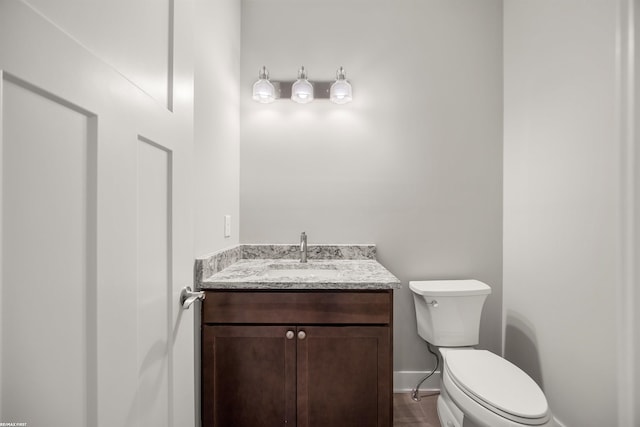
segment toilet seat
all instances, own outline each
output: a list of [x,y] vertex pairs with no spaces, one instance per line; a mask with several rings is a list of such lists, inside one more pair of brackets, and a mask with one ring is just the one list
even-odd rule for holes
[[[547,401],[542,391],[530,377],[516,366],[504,359],[486,350],[453,350],[449,349],[446,353],[443,373],[445,385],[451,385],[477,404],[499,416],[521,425],[544,425],[549,422],[550,417]],[[459,401],[461,395],[452,389],[452,397],[458,396]]]

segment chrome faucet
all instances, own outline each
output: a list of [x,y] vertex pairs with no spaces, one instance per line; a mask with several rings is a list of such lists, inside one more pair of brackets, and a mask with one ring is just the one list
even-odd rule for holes
[[300,236],[300,262],[302,263],[306,263],[307,261],[307,236],[305,232],[302,232]]

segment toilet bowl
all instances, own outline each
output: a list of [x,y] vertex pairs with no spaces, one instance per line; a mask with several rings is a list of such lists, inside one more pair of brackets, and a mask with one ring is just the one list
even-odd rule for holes
[[413,291],[419,335],[433,346],[438,347],[444,363],[441,374],[441,391],[437,406],[442,427],[532,427],[548,427],[555,426],[544,394],[538,385],[522,370],[510,362],[489,351],[473,349],[478,343],[480,316],[484,302],[491,291],[489,286],[477,280],[448,280],[444,281],[412,281],[409,288]]
[[529,426],[548,427],[552,426],[550,413],[546,399],[541,389],[529,376],[517,367],[504,359],[486,350],[440,348],[444,363],[442,374],[442,388],[447,391],[439,397],[448,408],[454,406],[460,410],[462,417],[441,420],[442,426],[453,427],[462,427],[464,418],[474,422],[476,426],[505,427],[520,427]]

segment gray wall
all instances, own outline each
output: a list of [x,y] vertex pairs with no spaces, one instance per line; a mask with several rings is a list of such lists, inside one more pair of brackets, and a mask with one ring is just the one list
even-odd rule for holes
[[[194,252],[196,257],[239,243],[239,140],[240,136],[239,111],[240,57],[240,2],[236,0],[196,0],[195,43],[195,101],[194,110],[195,166],[194,175],[196,200],[194,206],[196,230]],[[232,214],[232,233],[230,238],[224,238],[224,214]]]
[[[395,293],[395,371],[425,370],[433,365],[425,345],[417,335],[409,279],[476,278],[487,282],[494,290],[485,307],[481,331],[481,346],[500,353],[501,346],[502,252],[502,2],[498,0],[268,0],[242,0],[241,113],[241,165],[240,204],[242,216],[241,243],[294,243],[303,229],[309,236],[309,243],[377,243],[380,262],[403,281],[403,288]],[[322,100],[303,106],[284,99],[265,106],[251,101],[251,86],[261,65],[267,65],[274,80],[293,80],[300,65],[305,65],[311,80],[332,80],[337,67],[343,64],[353,85],[354,102],[341,107]]]
[[621,236],[624,231],[621,214],[622,145],[617,133],[616,62],[617,3],[609,0],[527,0],[505,2],[504,37],[505,76],[504,203],[504,270],[505,356],[527,371],[542,385],[554,413],[566,426],[632,426],[618,419],[618,403],[626,396],[617,396],[617,367],[620,360],[618,336],[620,332],[618,303],[620,284]]

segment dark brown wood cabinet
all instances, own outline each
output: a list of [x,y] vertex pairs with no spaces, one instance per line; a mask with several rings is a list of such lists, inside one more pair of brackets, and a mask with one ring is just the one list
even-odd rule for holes
[[306,291],[302,292],[207,291],[202,313],[202,427],[272,427],[276,426],[299,427],[392,427],[392,291],[356,292]]

